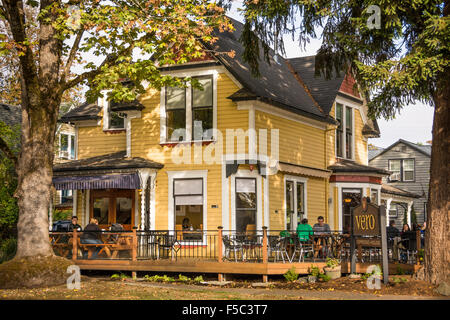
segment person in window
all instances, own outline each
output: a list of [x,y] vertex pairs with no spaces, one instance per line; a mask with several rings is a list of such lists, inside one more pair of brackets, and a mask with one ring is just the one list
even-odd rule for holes
[[400,232],[395,226],[395,221],[391,220],[388,227],[386,229],[386,233],[387,239],[389,244],[392,244],[393,252],[393,260],[398,262],[399,258],[398,251],[399,247],[399,243],[401,240],[401,236]]
[[187,218],[184,218],[182,222],[182,226],[183,230],[191,230],[191,226],[189,218],[185,217]]
[[[83,244],[102,244],[103,242],[100,237],[101,237],[101,230],[98,225],[98,220],[94,218],[92,218],[89,223],[85,228],[83,233],[80,238],[80,242]],[[93,253],[92,257],[93,259],[97,258],[98,253],[101,249],[100,247],[96,247],[94,252]],[[83,256],[87,259],[87,252],[84,252]]]
[[314,234],[313,229],[308,223],[308,220],[306,218],[302,220],[300,224],[298,224],[297,230],[297,234],[301,242],[305,242],[310,240],[310,236]]

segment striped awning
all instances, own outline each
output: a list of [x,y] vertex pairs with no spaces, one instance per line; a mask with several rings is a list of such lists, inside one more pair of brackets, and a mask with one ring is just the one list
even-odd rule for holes
[[114,188],[115,189],[140,189],[140,181],[139,177],[137,173],[131,174],[104,175],[82,176],[63,176],[53,177],[53,184],[55,189],[59,190],[102,189]]

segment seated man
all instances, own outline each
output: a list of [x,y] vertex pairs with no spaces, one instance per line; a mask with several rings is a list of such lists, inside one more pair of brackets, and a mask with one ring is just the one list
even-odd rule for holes
[[[328,224],[324,223],[324,217],[319,215],[318,219],[318,223],[314,224],[313,229],[315,235],[324,235],[332,233]],[[325,255],[327,248],[328,244],[328,240],[329,239],[325,238],[320,240],[320,241],[322,245],[322,249],[320,253],[322,257]],[[318,237],[314,239],[317,244],[319,244],[319,238]]]
[[386,235],[388,243],[392,243],[393,253],[393,260],[398,262],[399,258],[399,251],[398,253],[399,245],[400,240],[401,242],[400,232],[395,226],[395,222],[394,220],[390,220],[389,225],[386,229]]
[[[97,219],[92,218],[94,219],[91,219],[89,224],[85,227],[84,231],[80,238],[80,242],[83,244],[101,244],[103,243],[101,239],[100,240],[101,233],[100,235],[101,230],[98,225],[98,223]],[[92,257],[94,259],[97,257],[98,253],[101,249],[100,247],[96,247]],[[87,252],[84,252],[83,258],[87,258]]]
[[72,216],[72,222],[69,226],[69,231],[72,232],[74,231],[72,230],[82,231],[82,227],[78,224],[78,217],[76,216]]
[[310,240],[310,236],[314,234],[313,229],[308,223],[308,221],[306,218],[301,221],[301,224],[298,225],[297,230],[297,234],[301,242],[305,242]]

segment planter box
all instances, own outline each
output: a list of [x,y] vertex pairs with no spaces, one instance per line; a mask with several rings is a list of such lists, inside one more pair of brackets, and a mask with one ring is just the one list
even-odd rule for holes
[[330,277],[331,280],[337,279],[341,277],[341,266],[339,266],[332,268],[328,267],[324,267],[324,271],[326,275]]

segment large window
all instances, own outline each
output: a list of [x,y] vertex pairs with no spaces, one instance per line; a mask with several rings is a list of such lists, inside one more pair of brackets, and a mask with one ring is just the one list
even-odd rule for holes
[[165,101],[166,113],[166,117],[167,139],[170,141],[182,141],[186,139],[186,89],[177,87],[166,87]]
[[399,181],[406,182],[410,181],[414,181],[415,177],[415,169],[414,171],[415,166],[414,159],[392,159],[388,161],[388,168],[392,173],[389,178],[389,182]]
[[63,159],[75,159],[75,137],[73,134],[67,133],[61,133],[59,143],[60,141],[60,148],[59,157]]
[[256,178],[236,178],[235,182],[236,184],[236,232],[245,232],[251,229],[256,230],[257,199],[256,188]]
[[[173,191],[175,207],[175,222],[176,230],[194,230],[199,231],[203,229],[203,196],[204,192],[203,187],[203,178],[193,178],[191,179],[173,179]],[[199,235],[199,240],[202,238]]]
[[214,140],[213,131],[215,123],[215,81],[212,75],[193,77],[199,86],[187,84],[187,88],[173,87],[165,87],[163,114],[165,113],[165,123],[161,122],[161,142],[196,141]]
[[197,78],[197,79],[204,89],[202,90],[192,87],[192,109],[193,131],[193,140],[210,140],[214,137],[212,136],[213,120],[213,81],[212,77],[208,76],[208,77]]
[[336,102],[336,119],[338,122],[338,126],[336,130],[336,156],[349,159],[353,159],[353,108],[344,105]]

